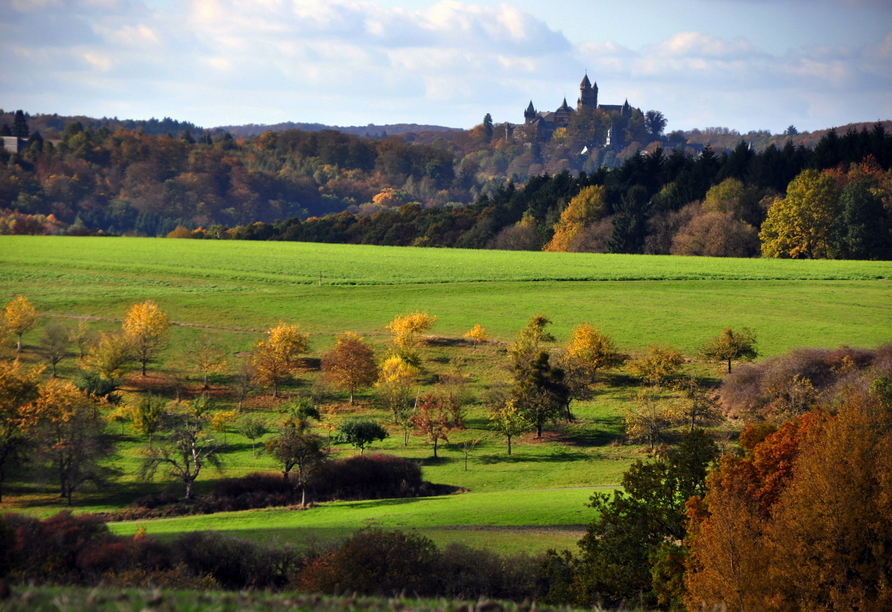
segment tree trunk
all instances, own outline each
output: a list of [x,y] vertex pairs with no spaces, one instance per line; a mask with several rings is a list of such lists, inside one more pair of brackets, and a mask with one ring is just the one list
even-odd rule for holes
[[732,361],[730,357],[728,360],[728,373],[731,373],[732,369]]
[[144,359],[141,363],[141,373],[142,377],[146,377],[146,362]]
[[18,334],[17,347],[17,353],[21,353],[22,351],[22,334]]
[[511,456],[512,452],[512,436],[508,435],[507,438],[507,446],[508,456]]
[[434,458],[438,458],[437,452],[438,446],[438,441],[439,440],[435,439],[434,440],[433,454]]

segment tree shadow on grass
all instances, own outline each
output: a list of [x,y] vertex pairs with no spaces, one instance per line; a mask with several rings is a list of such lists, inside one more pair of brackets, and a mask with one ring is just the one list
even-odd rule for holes
[[480,455],[474,458],[476,461],[485,465],[489,465],[511,463],[566,463],[591,459],[587,454],[580,452],[566,452],[549,455],[528,455],[520,451],[515,450],[511,457],[506,454],[500,455]]

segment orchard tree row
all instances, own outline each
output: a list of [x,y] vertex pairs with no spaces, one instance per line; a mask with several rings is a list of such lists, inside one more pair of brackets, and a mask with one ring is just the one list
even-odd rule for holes
[[[184,484],[186,499],[193,497],[193,484],[203,472],[221,465],[228,430],[250,439],[254,454],[258,443],[279,465],[286,480],[294,472],[296,487],[303,487],[334,441],[350,444],[359,451],[398,432],[405,447],[413,434],[431,445],[434,459],[441,445],[450,443],[450,433],[463,429],[466,410],[479,403],[488,411],[490,430],[504,439],[510,456],[513,441],[526,434],[541,438],[546,427],[575,420],[570,403],[593,398],[601,373],[624,366],[645,384],[624,413],[628,439],[657,447],[671,428],[692,429],[722,421],[716,402],[697,378],[681,372],[686,359],[672,346],[653,346],[635,358],[622,354],[610,337],[588,323],[576,326],[566,347],[555,348],[546,315],[535,315],[503,353],[507,355],[499,380],[483,380],[486,397],[474,398],[467,383],[475,373],[451,365],[448,372],[434,372],[422,349],[437,318],[422,311],[398,315],[386,326],[393,335],[382,358],[361,336],[348,331],[337,337],[336,345],[318,360],[322,384],[341,393],[342,403],[320,402],[320,392],[293,397],[294,379],[307,371],[310,336],[297,325],[282,323],[272,328],[242,357],[230,355],[208,334],[190,343],[184,356],[184,371],[149,377],[149,368],[160,360],[169,342],[169,319],[153,301],[133,304],[119,328],[95,333],[85,321],[68,328],[54,321],[44,326],[31,361],[46,362],[28,369],[19,359],[23,354],[22,336],[36,327],[40,313],[21,295],[2,311],[2,331],[16,340],[15,360],[6,362],[0,379],[9,399],[4,418],[6,452],[0,452],[0,484],[6,469],[18,466],[41,444],[75,455],[48,455],[34,462],[34,468],[62,477],[61,492],[67,500],[85,483],[106,481],[110,475],[101,461],[113,450],[109,433],[127,427],[147,442],[141,475],[149,479],[160,469]],[[745,329],[724,331],[704,347],[702,357],[731,366],[732,361],[753,359],[757,355],[753,333]],[[264,388],[278,407],[272,421],[242,409],[246,400]],[[372,420],[354,408],[356,392],[372,390],[371,400],[386,416]],[[485,329],[478,325],[467,332],[464,343],[474,350],[490,344]],[[54,429],[55,443],[39,437],[49,423],[63,423],[71,430]],[[77,365],[66,379],[57,377],[60,365],[76,357]],[[118,391],[123,383],[139,392],[126,394],[126,402]],[[228,398],[228,409],[219,403],[220,396]],[[279,399],[286,388],[291,397]]]

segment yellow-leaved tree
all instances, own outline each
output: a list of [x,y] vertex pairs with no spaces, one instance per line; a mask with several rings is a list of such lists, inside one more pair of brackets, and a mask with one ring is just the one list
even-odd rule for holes
[[36,325],[38,319],[39,313],[24,296],[19,295],[5,306],[0,322],[6,333],[11,333],[17,335],[17,352],[22,352],[22,335]]
[[475,324],[473,328],[462,336],[471,340],[476,344],[486,342],[489,338],[485,328],[478,324]]
[[567,347],[567,352],[570,358],[580,361],[590,370],[593,379],[597,371],[614,367],[622,363],[622,356],[618,353],[615,343],[608,335],[603,333],[597,328],[588,323],[583,323],[574,328],[571,335],[571,340]]
[[408,427],[408,415],[414,395],[414,386],[420,373],[419,369],[399,355],[394,355],[386,359],[382,364],[378,381],[375,385],[382,403],[393,413],[394,423],[398,423]]
[[408,351],[422,343],[420,336],[421,333],[430,329],[437,320],[436,316],[430,315],[426,312],[415,311],[404,315],[397,315],[391,322],[387,324],[387,328],[394,335],[393,342],[398,349],[404,351]]
[[788,187],[786,197],[776,199],[769,209],[759,235],[762,242],[762,255],[766,257],[787,258],[833,258],[835,254],[834,242],[836,227],[842,211],[839,201],[839,192],[832,174],[815,170],[805,170],[792,180]]
[[130,342],[134,358],[140,363],[142,376],[146,376],[146,366],[149,361],[156,357],[166,342],[169,328],[169,322],[165,313],[153,301],[149,300],[144,302],[135,304],[129,309],[122,326],[125,334]]
[[579,193],[572,199],[561,214],[561,218],[554,226],[555,233],[551,241],[544,246],[543,251],[564,252],[570,250],[573,241],[585,227],[601,219],[606,211],[606,205],[603,186],[589,186],[581,189]]
[[255,374],[257,381],[264,385],[273,387],[274,397],[279,397],[279,386],[300,369],[299,357],[309,349],[309,334],[303,333],[298,325],[290,325],[283,322],[267,331],[267,337],[257,342],[252,352],[252,363],[255,368]]

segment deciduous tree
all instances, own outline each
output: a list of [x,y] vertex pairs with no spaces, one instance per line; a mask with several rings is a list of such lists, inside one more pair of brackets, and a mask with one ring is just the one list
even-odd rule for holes
[[[38,398],[40,369],[34,369],[26,372],[18,360],[12,361],[0,360],[0,487],[5,482],[8,470],[25,462],[28,457],[26,450],[28,439],[26,406]],[[2,500],[2,489],[0,489],[0,500]]]
[[250,416],[242,420],[238,427],[238,432],[243,436],[251,441],[252,447],[252,457],[256,457],[256,441],[269,433],[269,429],[264,421]]
[[301,487],[302,496],[301,505],[306,506],[306,485],[311,474],[327,460],[327,456],[322,439],[318,435],[308,432],[302,432],[292,424],[286,423],[280,435],[267,441],[266,446],[267,451],[277,462],[281,466],[285,480],[289,480],[291,472],[296,470],[296,480],[295,485]]
[[732,360],[738,360],[751,361],[758,356],[755,334],[746,326],[736,331],[731,328],[725,328],[720,335],[712,339],[703,347],[702,352],[705,358],[712,361],[727,362],[728,374],[732,370]]
[[761,228],[762,254],[766,257],[818,259],[835,257],[833,248],[836,224],[841,212],[839,193],[833,177],[828,173],[815,170],[805,170],[788,185],[786,198],[776,199],[769,209],[767,217]]
[[380,376],[376,384],[378,395],[385,407],[391,411],[395,424],[399,421],[401,415],[406,415],[410,409],[415,393],[414,389],[420,370],[400,356],[394,355],[386,359],[381,366]]
[[469,339],[475,344],[479,344],[488,340],[488,335],[485,329],[480,324],[475,324],[473,328],[462,336]]
[[369,446],[374,442],[386,439],[389,435],[386,429],[377,422],[371,419],[363,418],[353,418],[342,421],[339,425],[338,430],[338,442],[347,443],[360,451],[360,455],[364,454],[364,449]]
[[436,460],[437,456],[439,440],[448,443],[448,435],[451,430],[461,426],[461,421],[458,404],[452,395],[444,393],[429,393],[420,396],[411,418],[411,423],[417,435],[426,438],[433,446],[433,455]]
[[51,365],[53,378],[57,377],[57,366],[65,357],[69,356],[68,349],[71,343],[70,338],[70,329],[56,323],[51,323],[45,327],[40,342],[40,351]]
[[186,402],[175,412],[169,413],[163,424],[162,430],[166,435],[165,439],[148,451],[140,469],[140,478],[151,479],[159,468],[166,468],[168,474],[185,484],[185,499],[192,499],[194,495],[194,483],[206,467],[213,467],[221,471],[223,463],[221,453],[224,445],[209,435],[211,414],[209,400],[203,395],[190,402]]
[[679,369],[684,362],[684,358],[679,350],[667,345],[652,345],[647,348],[646,353],[637,357],[630,362],[629,367],[632,372],[652,385],[661,385],[676,375]]
[[299,326],[282,323],[269,330],[265,339],[261,339],[256,343],[252,353],[252,362],[255,368],[256,378],[263,384],[273,387],[274,397],[278,397],[279,388],[281,384],[296,373],[300,367],[299,356],[307,351],[309,344],[309,335],[301,332]]
[[225,371],[227,364],[226,353],[222,347],[218,344],[212,336],[205,334],[191,346],[188,357],[194,371],[198,373],[202,376],[204,390],[209,389],[209,375]]
[[355,391],[361,389],[369,387],[375,383],[378,378],[378,370],[373,349],[363,341],[363,338],[352,332],[346,332],[338,337],[336,346],[322,357],[322,368],[323,378],[337,387],[348,391],[350,395],[350,403],[353,404]]
[[531,424],[518,409],[515,399],[509,399],[495,406],[490,413],[490,421],[493,425],[496,431],[505,436],[507,447],[507,453],[510,457],[512,453],[512,441],[514,437],[521,435],[531,428]]
[[605,190],[603,186],[588,186],[582,188],[576,196],[572,198],[561,214],[560,220],[554,225],[554,235],[550,242],[545,245],[543,251],[562,252],[569,251],[577,236],[588,226],[598,221],[606,214],[607,208],[605,197]]
[[141,373],[145,378],[147,363],[156,357],[167,341],[169,322],[166,314],[153,301],[149,300],[134,305],[129,309],[122,325],[125,334],[130,342],[135,360],[141,364]]
[[119,377],[133,360],[133,349],[129,337],[121,332],[101,332],[97,341],[89,350],[83,360],[83,364],[86,368],[99,374],[103,379],[111,381]]
[[29,415],[29,423],[34,433],[36,463],[44,470],[58,479],[61,495],[70,507],[73,494],[87,482],[103,484],[111,470],[100,462],[114,450],[113,446],[104,434],[105,424],[95,400],[82,392],[70,382],[53,379],[41,386],[39,397],[32,403]]
[[22,353],[22,335],[31,329],[36,325],[39,316],[38,312],[24,296],[19,295],[13,300],[7,303],[3,312],[2,319],[2,325],[6,332],[17,336],[17,352]]
[[139,398],[135,404],[130,407],[130,414],[131,426],[137,433],[147,436],[150,450],[153,450],[154,436],[161,428],[164,420],[167,415],[167,402],[162,398],[149,394],[145,394]]
[[415,311],[404,315],[397,315],[387,326],[388,330],[394,335],[393,342],[397,349],[405,351],[410,351],[422,342],[419,334],[430,329],[437,320],[436,316],[430,315],[426,312]]

